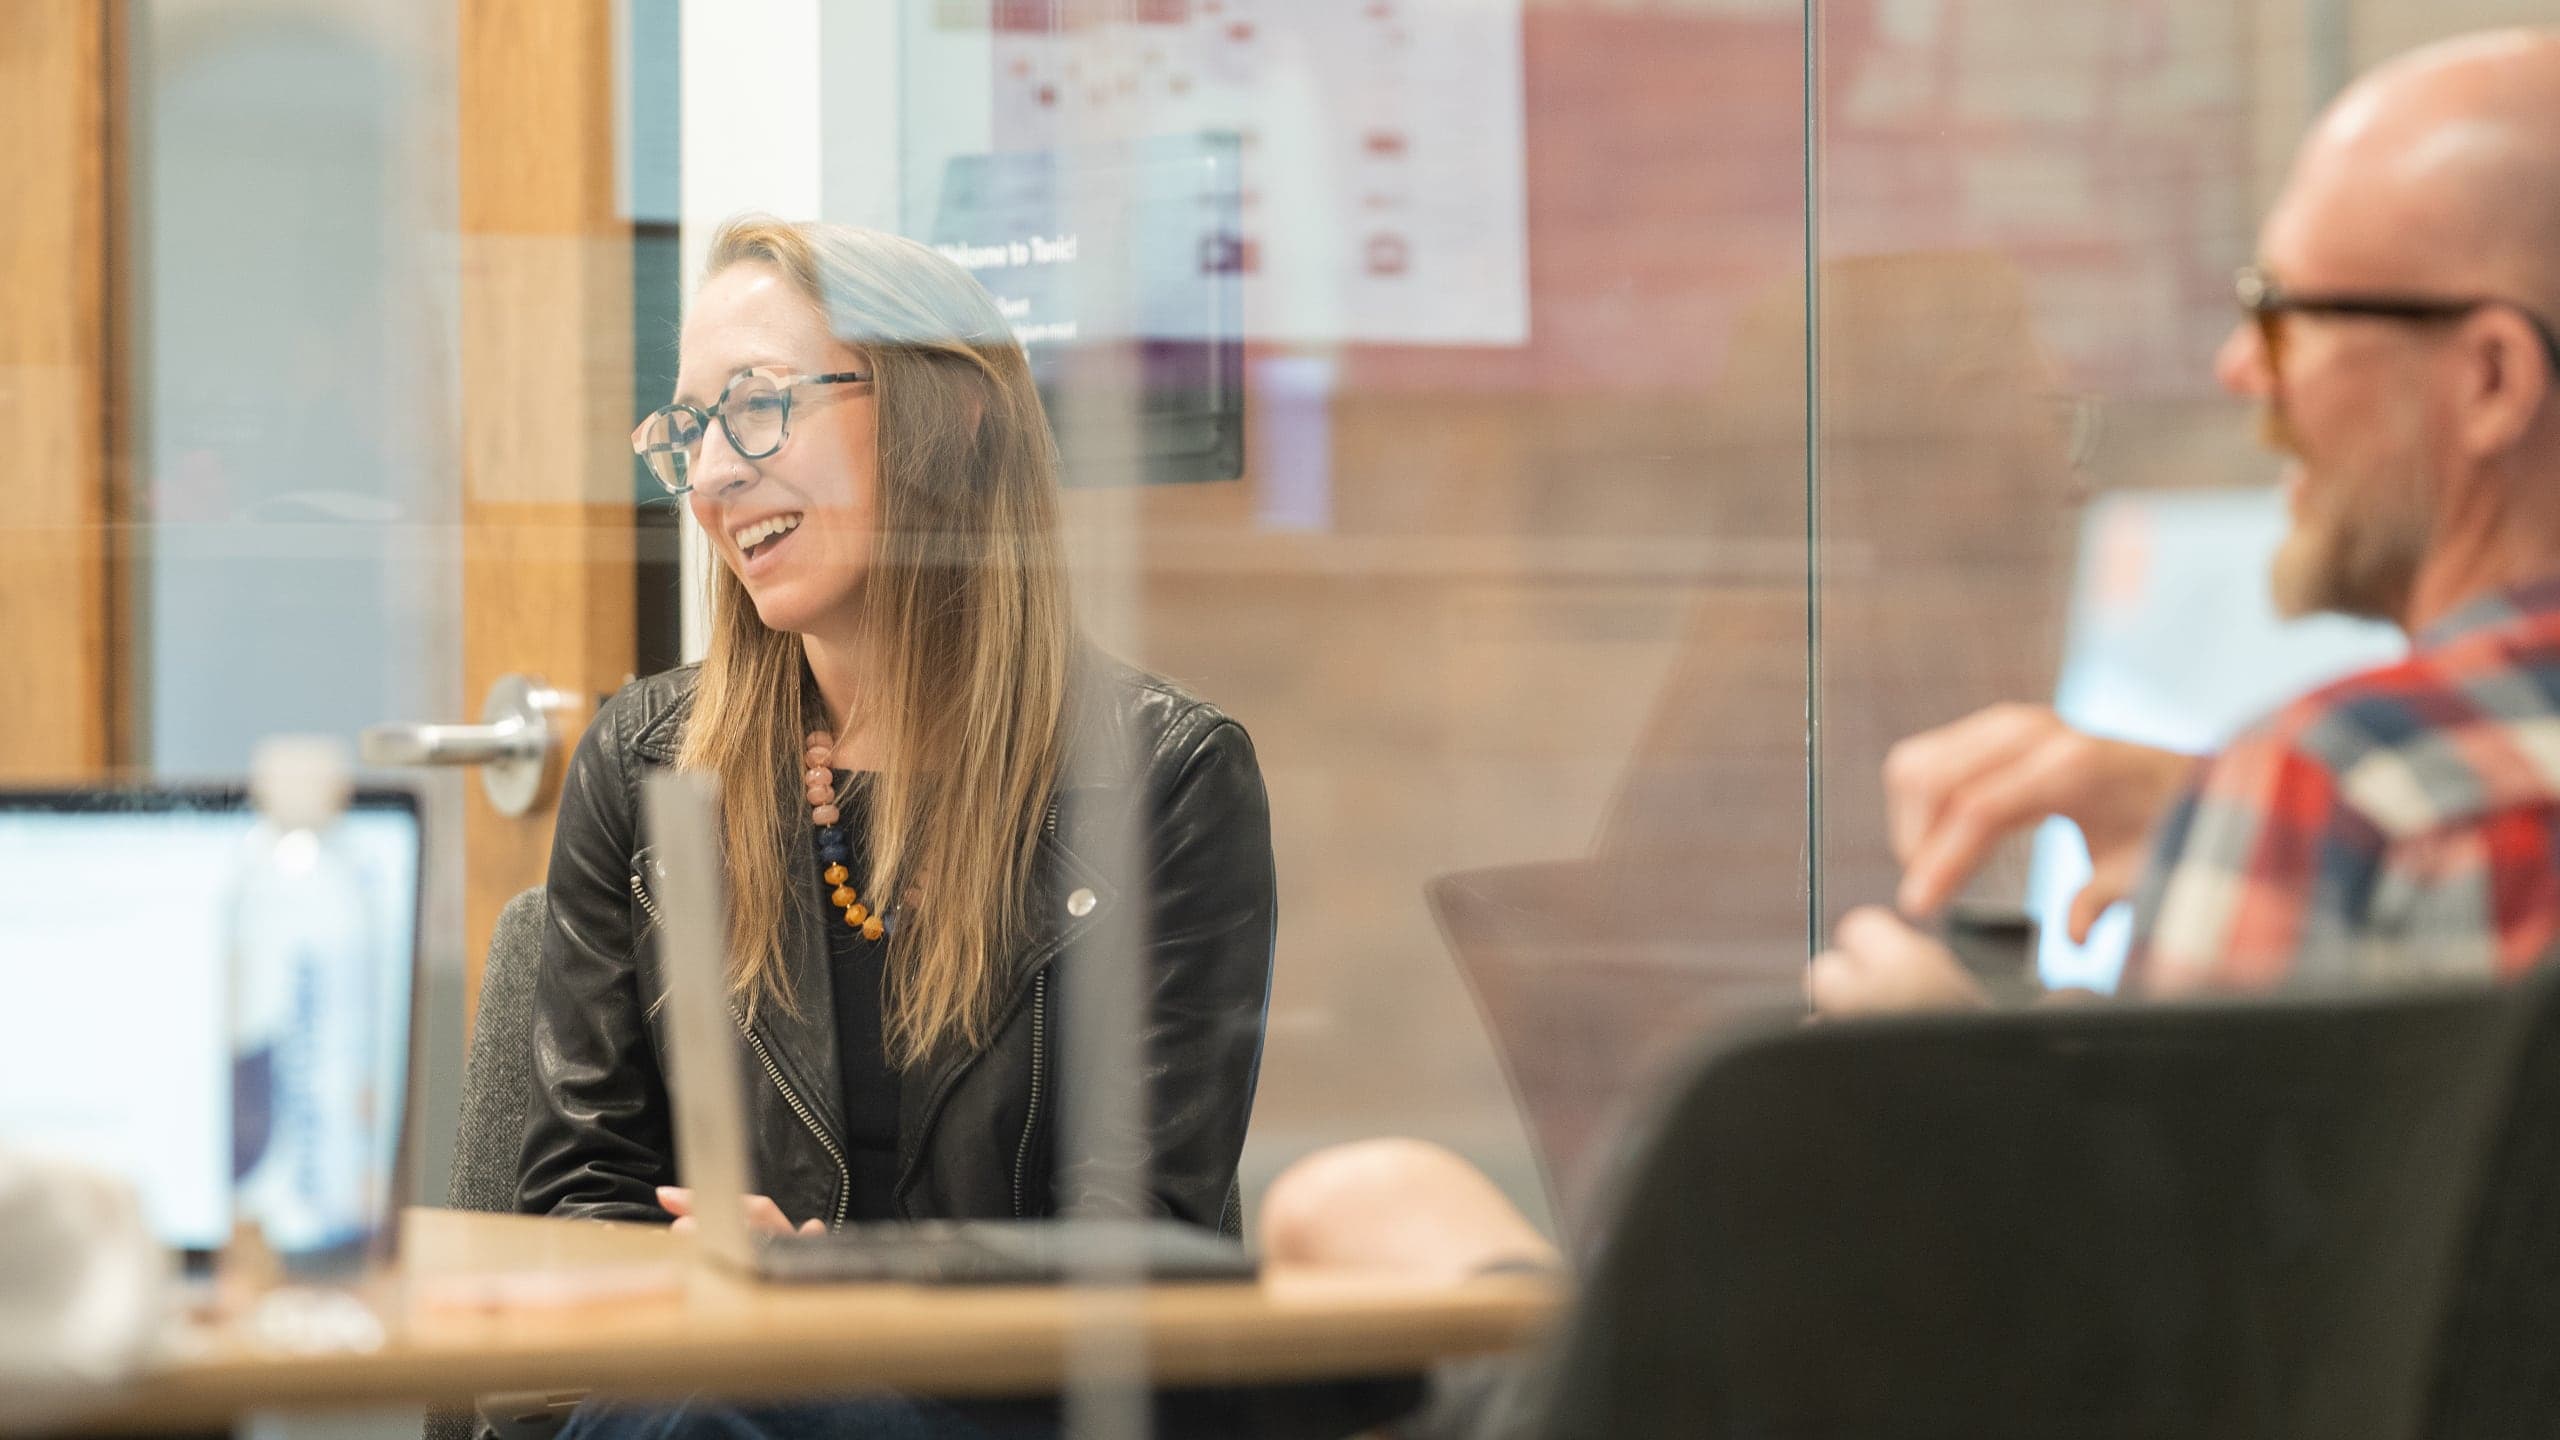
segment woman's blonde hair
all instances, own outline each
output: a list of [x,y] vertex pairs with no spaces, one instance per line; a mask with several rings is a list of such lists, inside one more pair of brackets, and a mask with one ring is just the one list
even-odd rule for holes
[[[1056,448],[1023,352],[989,295],[963,270],[927,246],[882,232],[745,215],[726,223],[711,242],[705,278],[745,263],[769,265],[806,294],[876,379],[878,542],[856,600],[878,664],[854,702],[886,758],[870,793],[866,899],[909,901],[889,944],[883,1037],[892,1063],[909,1067],[944,1043],[984,1044],[1001,976],[999,958],[1025,929],[1024,897],[1043,818],[1059,775],[1071,621],[1056,541]],[[805,687],[800,639],[764,626],[746,589],[726,565],[712,566],[710,640],[678,764],[717,775],[722,797],[733,989],[751,1014],[764,1003],[796,1007],[783,965],[786,923],[817,877],[787,874],[789,826],[810,823],[798,776],[807,732],[830,728]]]

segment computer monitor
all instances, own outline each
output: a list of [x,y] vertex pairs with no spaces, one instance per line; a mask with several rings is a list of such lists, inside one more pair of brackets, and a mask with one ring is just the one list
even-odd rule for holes
[[[2406,642],[2396,627],[2329,616],[2286,621],[2275,613],[2269,589],[2269,566],[2289,526],[2280,492],[2267,491],[2113,492],[2093,503],[2083,520],[2056,710],[2065,721],[2096,734],[2199,753],[2213,750],[2254,721],[2322,682],[2402,656]],[[2084,946],[2069,941],[2068,904],[2090,874],[2086,848],[2075,827],[2057,819],[2035,837],[2026,908],[2040,921],[2039,970],[2046,986],[2113,990],[2130,942],[2130,914],[2122,906],[2102,920]]]
[[[133,1183],[150,1229],[173,1250],[209,1253],[229,1233],[229,1082],[224,945],[228,891],[259,817],[238,789],[0,791],[0,1148],[70,1158]],[[387,1195],[405,1191],[401,1160],[415,1015],[423,849],[417,801],[404,791],[359,790],[340,826],[347,854],[362,873],[382,976],[377,988],[380,1094],[393,1108],[374,1159]]]
[[[1102,147],[970,154],[948,159],[928,240],[987,286],[1021,340],[1061,441],[1064,483],[1077,486],[1189,483],[1235,479],[1243,474],[1242,278],[1252,262],[1242,233],[1237,136],[1204,132],[1124,141]],[[1085,427],[1075,422],[1084,413],[1100,413],[1111,423]]]

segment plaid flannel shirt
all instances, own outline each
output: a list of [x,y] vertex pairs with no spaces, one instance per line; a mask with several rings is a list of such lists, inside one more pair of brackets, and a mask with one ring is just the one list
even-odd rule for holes
[[2136,909],[2136,940],[2124,980],[2127,992],[2270,989],[2297,981],[2322,986],[2451,977],[2513,976],[2535,964],[2560,934],[2560,576],[2478,599],[2420,633],[2407,659],[2340,680],[2295,701],[2204,763],[2164,824]]

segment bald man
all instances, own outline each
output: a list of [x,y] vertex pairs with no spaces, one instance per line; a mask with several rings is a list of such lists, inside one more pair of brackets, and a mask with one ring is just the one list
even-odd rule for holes
[[[2384,618],[2411,635],[2409,659],[2315,691],[2205,761],[2073,732],[2042,708],[2001,706],[1899,744],[1886,762],[1889,836],[1905,868],[1897,906],[1914,918],[1938,911],[2002,837],[2056,814],[2078,822],[2091,848],[2095,877],[2073,906],[2074,932],[2137,890],[2138,951],[2126,983],[2140,993],[2262,989],[2288,982],[2511,974],[2535,962],[2560,933],[2560,337],[2560,32],[2486,34],[2417,51],[2361,80],[2328,110],[2307,140],[2237,290],[2243,314],[2216,365],[2223,384],[2263,406],[2265,439],[2285,456],[2293,522],[2272,576],[2281,609]],[[1374,1140],[1318,1152],[1277,1179],[1261,1204],[1264,1251],[1275,1260],[1449,1274],[1558,1261],[1553,1249],[1461,1158],[1415,1141]],[[1816,1005],[1833,1014],[1985,1004],[1983,994],[1948,952],[1893,912],[1855,911],[1814,966]],[[1497,1384],[1455,1396],[1434,1433],[1458,1433],[1513,1402]]]
[[2273,565],[2274,598],[2287,615],[2331,612],[2393,622],[2411,637],[2409,658],[2307,694],[2205,761],[2076,733],[2043,708],[2000,706],[1900,743],[1885,764],[1889,837],[1904,866],[1897,908],[1854,911],[1813,967],[1815,1005],[1830,1015],[1984,1004],[1982,992],[1946,950],[1902,918],[1934,915],[2002,838],[2057,814],[2077,822],[2090,846],[2095,876],[2071,909],[2075,939],[2113,902],[2134,897],[2136,941],[2124,988],[2148,995],[2519,973],[2560,941],[2560,335],[2560,31],[2509,31],[2464,38],[2411,53],[2360,80],[2320,118],[2262,232],[2259,262],[2237,278],[2243,317],[2217,358],[2221,383],[2262,405],[2266,443],[2284,455],[2292,526]]

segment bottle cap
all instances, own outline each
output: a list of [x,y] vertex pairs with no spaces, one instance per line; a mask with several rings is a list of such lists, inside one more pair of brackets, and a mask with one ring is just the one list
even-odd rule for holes
[[253,755],[251,770],[251,798],[260,812],[277,825],[293,829],[317,829],[334,820],[345,808],[352,789],[351,763],[345,744],[331,737],[308,735],[283,735],[261,741]]

